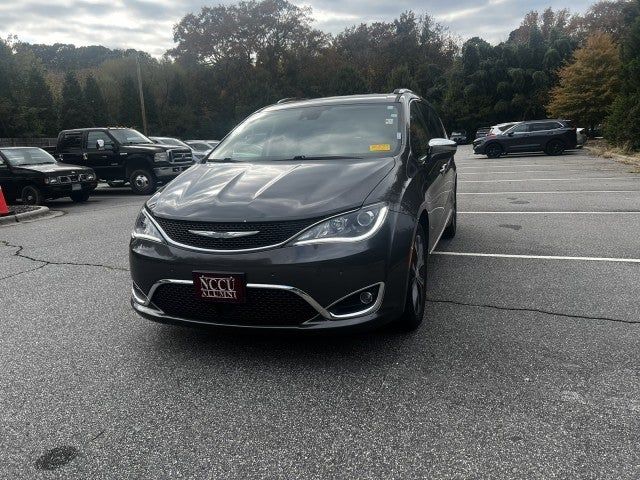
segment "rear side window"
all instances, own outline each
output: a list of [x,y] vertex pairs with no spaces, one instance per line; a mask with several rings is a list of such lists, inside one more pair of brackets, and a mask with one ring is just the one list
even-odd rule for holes
[[563,127],[557,122],[540,122],[542,123],[537,123],[531,124],[531,130],[532,132],[541,131],[547,131],[557,129]]
[[422,158],[428,154],[428,144],[431,137],[420,110],[420,105],[417,101],[411,102],[410,111],[410,142],[412,153],[418,158]]
[[71,132],[63,134],[62,142],[60,146],[61,150],[80,150],[82,146],[82,132]]
[[112,139],[105,133],[101,131],[90,131],[87,136],[87,150],[97,150],[97,140],[100,139],[104,141],[105,149],[113,149],[113,145],[114,143]]

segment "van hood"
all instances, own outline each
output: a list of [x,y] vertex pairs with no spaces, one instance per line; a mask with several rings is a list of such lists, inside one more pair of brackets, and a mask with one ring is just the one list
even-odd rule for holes
[[154,215],[165,218],[210,222],[231,221],[235,222],[252,221],[293,220],[324,216],[360,207],[373,189],[394,167],[395,161],[392,157],[356,160],[282,161],[247,163],[211,163],[195,165],[171,182],[146,203]]

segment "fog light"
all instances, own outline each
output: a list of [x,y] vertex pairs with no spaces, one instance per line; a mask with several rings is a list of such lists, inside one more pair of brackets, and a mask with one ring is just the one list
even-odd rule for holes
[[365,291],[361,293],[359,298],[360,298],[361,303],[366,305],[371,303],[373,300],[373,295],[370,291]]

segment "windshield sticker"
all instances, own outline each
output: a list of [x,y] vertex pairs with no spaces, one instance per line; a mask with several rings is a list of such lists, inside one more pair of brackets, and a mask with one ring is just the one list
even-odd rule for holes
[[372,152],[386,151],[390,151],[391,149],[391,145],[389,144],[373,144],[375,145],[370,145],[369,150]]
[[398,114],[397,113],[393,113],[389,115],[393,118],[397,118]]
[[387,118],[389,119],[385,119],[385,124],[388,125],[393,125],[394,119],[392,118]]
[[399,141],[402,137],[402,136],[401,132],[397,132],[397,138]]

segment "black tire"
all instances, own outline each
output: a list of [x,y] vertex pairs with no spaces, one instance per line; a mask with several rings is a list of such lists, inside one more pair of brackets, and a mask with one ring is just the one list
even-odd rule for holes
[[548,142],[545,148],[545,153],[552,156],[561,155],[565,152],[566,146],[564,142],[560,140],[556,139]]
[[131,172],[129,179],[131,189],[135,194],[142,195],[148,195],[153,193],[156,191],[157,181],[154,174],[146,168],[138,168]]
[[443,238],[447,239],[451,239],[455,237],[457,228],[457,196],[454,191],[454,200],[453,211],[450,219],[448,224],[443,233]]
[[504,152],[504,151],[501,145],[497,143],[492,143],[485,147],[485,153],[488,158],[499,158]]
[[86,202],[89,198],[90,196],[90,192],[86,191],[82,191],[84,192],[77,192],[71,193],[70,197],[74,203],[82,203]]
[[425,315],[427,270],[428,250],[428,242],[425,230],[423,226],[419,225],[413,240],[411,251],[411,257],[405,307],[403,314],[396,320],[396,325],[400,330],[408,332],[417,329],[423,322]]
[[44,196],[41,190],[37,187],[33,185],[28,185],[23,188],[21,193],[21,197],[23,204],[28,205],[42,205],[44,200]]

